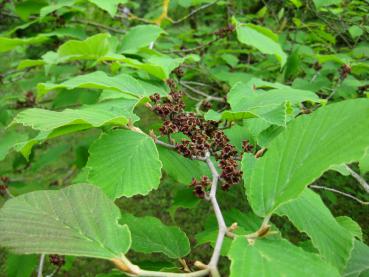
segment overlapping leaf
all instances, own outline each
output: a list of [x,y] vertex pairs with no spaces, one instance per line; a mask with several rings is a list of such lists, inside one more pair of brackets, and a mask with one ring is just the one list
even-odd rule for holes
[[129,250],[131,242],[130,232],[126,225],[119,225],[117,221],[120,217],[120,211],[97,186],[84,185],[75,185],[56,191],[38,191],[24,194],[6,202],[0,211],[0,245],[18,253],[31,254],[54,254],[91,257],[105,259],[111,259],[118,258]]
[[123,37],[121,44],[122,50],[124,52],[130,52],[137,49],[148,46],[158,38],[160,34],[164,32],[159,26],[155,25],[139,25],[130,29],[127,34]]
[[124,4],[128,2],[128,0],[102,0],[104,1],[98,0],[87,0],[90,2],[94,4],[100,8],[108,12],[112,17],[116,15],[118,5],[120,4]]
[[36,108],[27,109],[17,114],[17,115],[14,119],[12,124],[21,124],[25,126],[28,126],[36,130],[46,131],[50,131],[71,125],[77,125],[83,128],[99,127],[105,125],[123,125],[127,124],[129,120],[134,120],[138,118],[133,113],[134,106],[137,104],[137,100],[121,99],[117,99],[108,101],[92,105],[85,105],[78,109],[66,109],[60,112]]
[[141,25],[131,29],[123,39],[120,49],[116,49],[115,44],[108,33],[103,33],[92,36],[84,40],[70,40],[60,46],[56,52],[51,51],[42,56],[44,63],[49,64],[56,64],[76,60],[92,60],[97,62],[112,61],[120,62],[130,67],[143,70],[156,77],[162,80],[167,79],[171,71],[177,67],[186,60],[194,58],[194,55],[189,55],[183,58],[173,58],[167,55],[156,53],[153,55],[143,55],[146,59],[133,59],[120,54],[119,50],[129,53],[136,53],[141,48],[147,46],[156,39],[163,31],[160,27],[152,25]]
[[110,198],[118,198],[122,196],[132,196],[138,194],[144,195],[157,188],[160,182],[162,165],[153,139],[147,135],[127,130],[117,130],[101,136],[90,148],[90,157],[86,166],[89,170],[88,180],[92,183],[100,187]]
[[9,131],[0,135],[1,139],[0,140],[0,161],[4,159],[8,153],[16,144],[27,140],[28,138],[29,137],[25,134],[14,131]]
[[237,37],[240,42],[254,47],[264,54],[268,54],[275,55],[279,61],[282,67],[286,63],[287,59],[287,55],[286,55],[278,41],[278,37],[273,32],[268,29],[261,26],[255,25],[250,23],[246,24],[241,23],[235,20],[233,21],[236,25]]
[[189,253],[190,249],[189,241],[185,233],[175,226],[166,226],[158,219],[154,217],[136,217],[130,214],[123,213],[120,222],[128,225],[132,235],[132,249],[138,252],[146,253],[159,252],[164,254],[171,258],[180,258],[185,256]]
[[350,259],[344,272],[343,276],[352,277],[358,277],[365,271],[369,270],[369,263],[368,259],[369,255],[369,247],[365,244],[357,240],[356,240],[354,244],[354,248],[351,255]]
[[[323,102],[315,93],[309,91],[296,89],[277,83],[275,84],[252,78],[248,83],[237,82],[231,89],[228,95],[228,100],[227,100],[231,107],[231,111],[225,111],[220,114],[207,114],[206,118],[216,120],[222,119],[231,120],[239,120],[251,118],[260,118],[271,124],[285,126],[290,115],[291,119],[294,114],[293,106],[305,101],[314,102]],[[273,89],[267,90],[257,89],[257,88],[270,87]]]
[[6,52],[14,49],[15,47],[20,46],[33,45],[45,42],[48,38],[47,36],[39,35],[38,36],[29,38],[14,38],[0,37],[0,53],[2,52]]
[[318,272],[320,276],[331,277],[336,277],[340,276],[337,270],[329,264],[323,261],[318,255],[305,251],[283,239],[274,240],[258,239],[251,246],[244,237],[238,237],[233,242],[229,254],[231,261],[231,272],[230,277],[252,277],[256,276],[269,277],[293,277],[297,276],[305,277],[315,276]]
[[346,263],[350,256],[353,246],[354,239],[352,234],[340,225],[332,215],[319,196],[309,189],[305,189],[303,193],[296,199],[283,205],[277,210],[277,214],[287,216],[294,225],[300,230],[308,234],[311,239],[313,244],[320,252],[321,256],[341,271],[345,268]]
[[365,99],[356,99],[330,105],[319,110],[310,115],[304,116],[295,120],[269,144],[268,150],[264,156],[256,161],[251,170],[245,159],[243,163],[244,172],[248,172],[245,178],[248,199],[255,213],[262,216],[272,213],[278,206],[299,196],[306,186],[312,182],[333,165],[352,162],[361,158],[369,145],[369,101]]
[[167,174],[177,181],[183,184],[190,184],[192,178],[196,178],[200,179],[203,175],[209,175],[209,171],[205,164],[201,162],[188,159],[180,155],[174,151],[167,149],[163,147],[157,147],[160,155],[160,159],[163,164],[163,168]]
[[57,51],[58,57],[61,61],[65,60],[69,60],[98,59],[105,56],[109,52],[110,48],[110,35],[107,33],[102,33],[90,37],[85,40],[81,41],[77,40],[69,40],[59,47]]
[[102,89],[109,89],[117,91],[126,94],[134,96],[138,98],[148,94],[138,80],[129,75],[125,74],[121,74],[116,76],[110,77],[104,72],[98,71],[91,73],[77,76],[59,84],[47,83],[40,83],[37,87],[38,91],[38,95],[41,96],[52,90],[63,88],[70,90],[77,88]]

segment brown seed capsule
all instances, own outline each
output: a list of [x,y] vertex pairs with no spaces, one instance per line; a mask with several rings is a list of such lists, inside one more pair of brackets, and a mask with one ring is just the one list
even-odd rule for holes
[[157,93],[154,94],[149,97],[152,101],[156,103],[160,101],[161,99],[160,95]]
[[65,261],[64,256],[56,255],[49,255],[49,259],[50,263],[51,263],[56,266],[60,267],[64,265],[65,263]]
[[340,71],[340,75],[341,79],[343,79],[347,78],[348,74],[350,74],[352,69],[351,68],[349,65],[345,64],[341,66]]
[[246,140],[242,142],[242,148],[244,152],[248,153],[252,152],[252,151],[254,147],[252,144],[250,144],[248,140]]

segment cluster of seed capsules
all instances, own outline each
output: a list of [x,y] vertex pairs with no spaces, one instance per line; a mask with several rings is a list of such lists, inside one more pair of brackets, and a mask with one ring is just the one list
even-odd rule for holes
[[[167,82],[171,90],[168,97],[163,99],[157,93],[149,97],[154,103],[152,109],[156,114],[162,118],[163,123],[159,130],[162,136],[169,136],[172,134],[181,132],[186,135],[189,139],[183,139],[175,145],[177,152],[185,157],[192,159],[203,158],[208,151],[217,161],[219,166],[222,171],[220,175],[221,187],[224,190],[228,190],[231,186],[240,182],[242,174],[242,170],[239,170],[237,160],[239,157],[237,150],[229,141],[228,137],[222,131],[218,129],[218,122],[210,120],[206,120],[193,113],[184,111],[185,106],[182,98],[184,94],[176,89],[176,84],[173,80]],[[210,185],[210,181],[207,176],[203,176],[200,181],[193,179],[191,185],[196,195],[201,198],[205,198],[206,191]],[[252,146],[247,143],[246,151],[252,151]]]

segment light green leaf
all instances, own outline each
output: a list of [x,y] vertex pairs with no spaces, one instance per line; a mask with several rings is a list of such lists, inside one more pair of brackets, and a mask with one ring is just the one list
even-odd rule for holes
[[45,1],[41,0],[27,0],[19,3],[16,3],[15,8],[15,12],[23,21],[27,21],[28,18],[33,14],[37,14],[41,8],[47,4]]
[[287,216],[292,223],[301,231],[306,233],[311,239],[313,244],[319,251],[323,258],[341,271],[345,268],[346,263],[350,256],[354,240],[352,234],[349,232],[338,223],[321,199],[320,196],[309,189],[305,189],[301,195],[296,199],[281,206],[276,212],[277,214]]
[[90,257],[105,259],[119,258],[128,251],[131,242],[130,231],[126,225],[119,225],[120,211],[109,198],[95,186],[83,184],[70,186],[56,191],[38,191],[25,194],[7,201],[0,211],[0,245],[17,253],[32,254],[53,254]]
[[316,276],[317,272],[320,276],[331,277],[336,277],[340,276],[336,269],[323,261],[315,254],[307,252],[283,239],[275,240],[257,239],[251,246],[244,237],[238,237],[233,242],[229,254],[231,260],[230,277],[252,277],[256,276],[265,277],[305,277]]
[[61,61],[82,60],[86,59],[87,60],[93,59],[92,60],[98,59],[105,56],[109,52],[111,43],[110,40],[110,35],[107,33],[102,33],[90,37],[83,41],[77,40],[69,40],[59,47],[57,51],[58,57]]
[[348,231],[354,236],[358,239],[362,241],[363,239],[363,233],[361,228],[359,224],[351,218],[347,216],[338,216],[340,217],[336,217],[336,221],[344,228]]
[[40,16],[41,18],[55,11],[64,7],[70,7],[74,5],[78,1],[76,0],[58,0],[57,2],[53,2],[48,6],[43,7],[40,11]]
[[27,134],[19,132],[13,131],[9,131],[2,134],[0,134],[0,161],[4,159],[7,155],[9,151],[11,151],[16,144],[27,140],[28,138]]
[[275,55],[278,60],[282,66],[287,62],[287,56],[278,42],[278,37],[272,32],[269,29],[249,23],[245,24],[234,20],[236,24],[237,37],[240,42],[251,46],[257,49],[261,52],[265,54]]
[[361,36],[364,32],[359,26],[355,25],[353,26],[351,26],[348,31],[349,31],[350,34],[353,39],[354,39]]
[[369,247],[365,244],[355,239],[354,248],[351,255],[351,256],[344,273],[343,276],[352,277],[356,277],[360,276],[360,274],[367,270],[369,270],[369,263],[368,259],[369,255]]
[[37,60],[25,59],[20,61],[17,67],[17,70],[22,70],[26,68],[37,66],[43,65],[46,63],[42,60]]
[[14,49],[15,47],[20,46],[32,45],[39,44],[44,42],[49,39],[48,38],[47,36],[39,35],[38,36],[29,38],[14,38],[0,37],[0,53],[2,52],[6,52]]
[[131,248],[135,251],[145,253],[161,252],[171,258],[180,258],[186,256],[190,251],[190,243],[185,233],[175,226],[166,226],[157,218],[148,216],[142,217],[136,217],[130,214],[124,213],[120,221],[123,224],[128,225],[132,235],[132,244]]
[[122,99],[117,99],[96,104],[83,106],[78,109],[66,109],[60,112],[36,108],[27,109],[17,114],[12,123],[10,124],[21,124],[25,126],[28,126],[34,129],[44,131],[50,131],[71,125],[78,125],[84,129],[106,125],[118,125],[122,126],[127,124],[130,119],[134,121],[137,117],[133,114],[133,110],[137,102],[136,100]]
[[59,84],[47,83],[41,83],[37,85],[38,95],[40,97],[44,95],[48,92],[52,90],[63,88],[70,90],[77,88],[102,89],[109,89],[124,93],[130,95],[135,96],[138,98],[147,94],[145,90],[142,86],[139,81],[129,75],[125,74],[121,74],[113,77],[108,76],[105,72],[100,71],[96,71],[88,74],[82,75],[77,76]]
[[294,7],[298,8],[302,6],[302,4],[301,0],[290,0],[290,2],[291,2],[296,6]]
[[314,3],[317,9],[321,9],[320,8],[332,5],[337,5],[341,3],[343,1],[341,0],[313,0]]
[[209,171],[206,165],[202,162],[189,159],[182,156],[172,150],[167,149],[159,146],[158,149],[161,160],[163,164],[163,168],[168,175],[177,181],[188,186],[191,182],[192,178],[200,178],[205,175],[209,175]]
[[122,196],[130,197],[137,194],[145,195],[149,193],[152,189],[156,189],[159,185],[161,176],[161,169],[162,165],[153,139],[147,135],[127,130],[116,130],[107,134],[103,134],[90,148],[90,156],[86,166],[89,170],[89,174],[88,178],[90,182],[100,187],[110,198],[118,198]]
[[330,167],[330,170],[336,171],[337,172],[344,176],[349,176],[351,174],[349,170],[347,168],[346,164],[341,164],[337,165],[334,165]]
[[140,48],[148,46],[157,39],[160,35],[160,34],[164,32],[159,26],[155,25],[140,25],[130,28],[130,29],[127,34],[123,37],[121,46],[123,52],[130,52],[133,50],[137,50]]
[[121,59],[121,61],[126,63],[128,66],[145,71],[154,76],[162,80],[168,79],[171,72],[174,69],[184,62],[185,58],[172,58],[168,56],[152,56],[143,63],[139,61],[134,59],[126,58]]
[[[232,120],[238,120],[252,118],[261,118],[269,123],[278,125],[285,126],[288,120],[288,116],[293,114],[292,106],[305,101],[316,102],[323,102],[315,93],[309,91],[296,89],[286,86],[277,83],[273,84],[256,79],[252,79],[247,83],[238,82],[233,86],[228,94],[228,102],[231,106],[231,111],[225,111],[219,115],[221,119]],[[277,87],[269,90],[257,90],[257,87],[265,87],[266,85]]]
[[255,213],[261,216],[270,214],[283,203],[298,197],[307,185],[311,183],[320,176],[333,165],[352,162],[361,158],[369,144],[369,99],[357,99],[344,101],[339,103],[326,106],[309,115],[299,117],[290,123],[285,130],[269,143],[267,152],[257,160],[251,173],[246,178],[250,179],[245,183],[249,201]]
[[108,12],[112,17],[115,16],[117,9],[118,5],[127,3],[127,0],[87,0],[90,2],[94,4],[100,8]]
[[31,276],[32,273],[36,267],[38,263],[38,257],[35,255],[19,255],[9,254],[7,258],[6,264],[7,270],[7,277],[27,277]]

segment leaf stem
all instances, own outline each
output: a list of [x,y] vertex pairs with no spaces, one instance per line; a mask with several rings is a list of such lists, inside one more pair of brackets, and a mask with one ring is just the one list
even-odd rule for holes
[[41,254],[38,268],[37,273],[37,277],[42,277],[43,275],[43,269],[45,257],[45,254]]
[[358,181],[358,182],[368,194],[369,192],[369,185],[363,177],[353,170],[347,165],[346,164],[346,169],[350,172],[351,176]]
[[311,185],[308,187],[312,188],[321,189],[329,191],[345,196],[354,200],[363,205],[369,205],[369,201],[365,201],[361,200],[356,197],[352,195],[338,190],[333,188],[323,186],[315,185]]
[[158,277],[196,277],[205,276],[209,274],[210,270],[208,269],[204,269],[193,272],[187,273],[179,273],[165,272],[151,271],[145,270],[141,270],[138,276]]
[[216,0],[214,1],[209,3],[201,6],[198,8],[192,11],[187,15],[177,20],[173,20],[172,23],[173,24],[177,24],[182,22],[188,18],[192,16],[198,12],[207,8],[213,5],[219,1],[220,0]]
[[195,88],[191,86],[184,82],[180,82],[181,85],[192,92],[202,96],[206,97],[206,100],[212,100],[220,102],[225,102],[225,99],[221,97],[212,96],[207,94],[206,93]]

